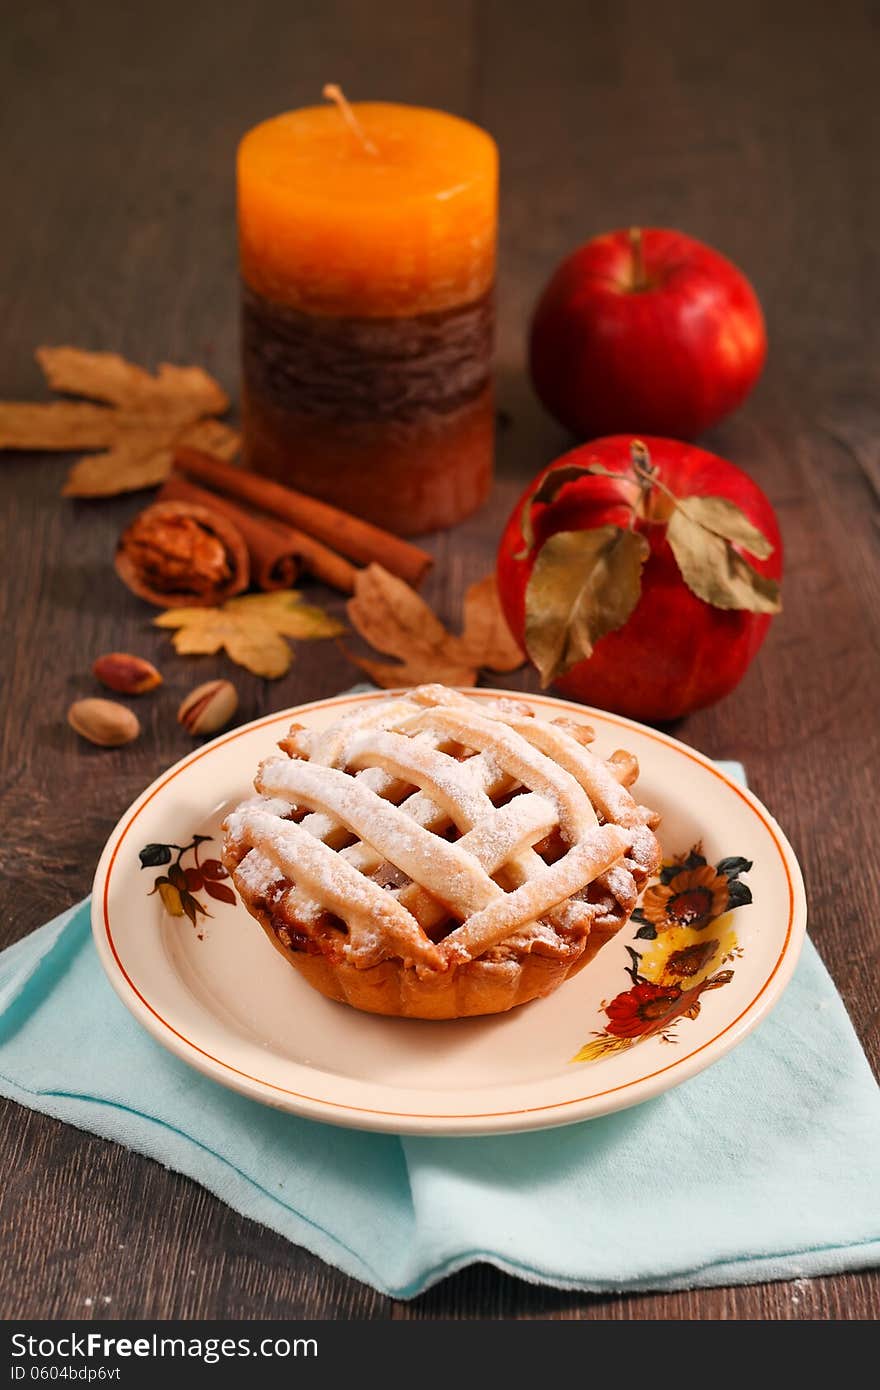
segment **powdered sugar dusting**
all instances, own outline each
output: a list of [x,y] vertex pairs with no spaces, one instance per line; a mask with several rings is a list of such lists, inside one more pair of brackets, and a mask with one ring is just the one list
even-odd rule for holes
[[[564,954],[573,935],[582,937],[602,914],[622,920],[636,902],[637,882],[656,864],[657,844],[649,826],[655,818],[620,785],[622,770],[586,748],[578,731],[525,714],[521,700],[480,703],[436,685],[349,710],[334,724],[318,731],[298,729],[285,746],[288,755],[267,759],[256,776],[258,796],[243,803],[225,821],[226,851],[245,901],[256,902],[280,876],[289,883],[283,905],[297,925],[314,929],[329,911],[349,925],[348,955],[372,964],[384,951],[424,968],[441,969],[446,961],[475,957],[506,943],[505,954],[534,948]],[[437,947],[425,935],[451,914],[462,921]],[[551,848],[549,864],[533,847],[546,839]]]

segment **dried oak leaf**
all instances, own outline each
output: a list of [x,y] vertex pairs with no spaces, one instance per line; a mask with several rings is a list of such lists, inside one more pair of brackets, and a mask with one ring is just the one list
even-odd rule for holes
[[232,660],[259,676],[274,680],[284,675],[291,665],[293,653],[284,638],[311,639],[334,637],[345,631],[343,625],[316,607],[303,603],[298,591],[288,590],[246,596],[229,600],[220,608],[185,607],[169,610],[155,619],[155,625],[176,630],[173,639],[175,650],[182,655],[214,654],[224,648]]
[[499,671],[512,671],[525,660],[510,634],[500,607],[494,576],[488,576],[469,587],[464,601],[464,629],[460,638],[450,634],[424,600],[404,582],[376,563],[357,573],[354,595],[347,605],[348,616],[357,632],[376,649],[398,659],[398,663],[382,663],[346,652],[346,656],[382,688],[404,687],[430,682],[467,686],[474,686],[480,666]]
[[114,353],[93,353],[67,347],[37,349],[36,357],[50,387],[62,393],[89,398],[87,402],[54,402],[46,404],[0,403],[0,449],[69,451],[101,448],[104,452],[86,456],[73,465],[63,488],[64,495],[84,497],[108,496],[158,485],[169,475],[174,449],[183,443],[231,459],[239,448],[239,434],[213,417],[226,411],[230,402],[221,388],[202,368],[161,365],[154,376]]

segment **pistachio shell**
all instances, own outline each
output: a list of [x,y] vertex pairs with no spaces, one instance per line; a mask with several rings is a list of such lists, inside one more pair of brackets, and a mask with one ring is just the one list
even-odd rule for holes
[[197,737],[217,732],[230,722],[238,706],[238,694],[232,683],[226,680],[214,680],[198,686],[181,703],[177,715],[178,721],[188,732]]
[[70,725],[80,736],[99,746],[112,747],[123,745],[136,739],[141,731],[140,724],[135,714],[124,706],[116,702],[99,698],[88,698],[74,702],[69,708],[67,718]]

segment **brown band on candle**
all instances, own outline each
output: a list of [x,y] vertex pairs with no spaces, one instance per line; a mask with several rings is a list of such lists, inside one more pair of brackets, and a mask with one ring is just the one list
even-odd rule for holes
[[307,417],[331,419],[343,425],[369,421],[409,422],[431,415],[450,415],[478,398],[489,384],[494,327],[494,301],[492,292],[452,309],[406,317],[358,318],[312,316],[270,301],[243,284],[242,341],[244,380],[250,392],[272,405]]
[[[272,404],[245,386],[240,397],[245,467],[298,490],[401,536],[413,536],[455,525],[485,501],[491,487],[494,426],[493,392],[491,382],[479,396],[452,414],[439,416],[424,415],[414,420],[360,421],[343,425],[331,417],[312,416]],[[390,559],[383,559],[384,567],[392,570]]]

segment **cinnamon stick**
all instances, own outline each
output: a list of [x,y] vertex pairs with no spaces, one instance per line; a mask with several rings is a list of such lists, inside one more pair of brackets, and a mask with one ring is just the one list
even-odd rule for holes
[[160,490],[156,501],[181,501],[203,506],[225,517],[235,525],[245,541],[249,553],[252,583],[265,592],[292,587],[299,573],[300,563],[290,541],[290,531],[270,518],[261,519],[225,499],[193,484],[182,476],[172,474]]
[[414,587],[418,586],[433,562],[432,557],[424,551],[401,538],[317,499],[192,448],[180,447],[175,451],[175,466],[189,478],[238,501],[242,501],[295,527],[353,560],[365,564],[376,562]]
[[265,592],[292,587],[300,568],[344,593],[353,593],[357,570],[350,562],[311,537],[265,514],[260,514],[240,506],[226,498],[196,485],[174,468],[159,495],[159,500],[176,499],[199,503],[225,516],[238,527],[248,547],[253,581]]

